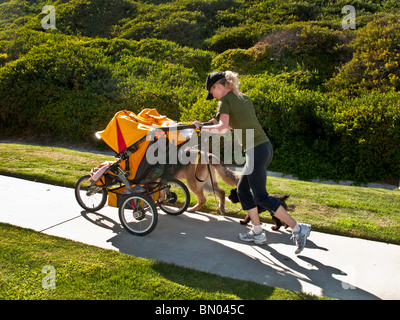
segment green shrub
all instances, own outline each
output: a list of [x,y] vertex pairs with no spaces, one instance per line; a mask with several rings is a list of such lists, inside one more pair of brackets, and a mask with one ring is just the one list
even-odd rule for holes
[[[95,131],[103,129],[115,112],[123,108],[137,112],[146,107],[154,108],[174,119],[184,121],[207,120],[215,116],[217,101],[205,101],[204,80],[211,70],[233,70],[241,74],[242,90],[252,97],[259,119],[274,145],[275,154],[271,169],[309,178],[351,179],[361,181],[399,177],[399,127],[400,49],[398,1],[384,0],[378,2],[357,0],[323,1],[279,1],[191,0],[55,1],[57,30],[43,30],[41,26],[41,8],[48,3],[44,0],[3,1],[0,8],[0,136],[47,135],[60,140],[80,142],[90,139]],[[357,11],[357,30],[343,30],[341,25],[343,5],[353,5]]]
[[[338,180],[345,179],[366,182],[400,177],[400,149],[396,147],[400,144],[400,97],[399,93],[375,94],[368,94],[359,98],[350,98],[343,96],[334,96],[329,93],[320,93],[310,90],[301,90],[294,84],[288,84],[282,75],[263,74],[263,75],[241,76],[241,90],[252,98],[258,119],[272,142],[274,149],[274,159],[269,169],[299,176],[303,179],[321,178]],[[205,89],[199,91],[199,99],[194,105],[183,110],[181,121],[199,120],[206,121],[214,117],[217,109],[217,101],[204,101]]]
[[400,151],[399,147],[400,141],[400,93],[385,93],[381,94],[373,93],[369,93],[358,98],[336,100],[337,104],[332,106],[331,120],[333,124],[335,135],[341,139],[338,141],[342,156],[339,160],[342,166],[343,170],[353,174],[354,179],[360,181],[371,181],[388,178],[396,178],[400,176]]
[[126,39],[140,40],[146,38],[154,38],[170,40],[182,45],[186,45],[194,47],[199,47],[201,42],[204,38],[202,25],[204,25],[206,20],[203,14],[199,12],[191,12],[187,11],[177,13],[173,12],[168,14],[166,17],[162,15],[156,18],[148,17],[151,21],[146,20],[142,21],[131,21],[120,29],[116,31],[119,37]]
[[356,38],[351,42],[350,47],[355,51],[352,59],[345,65],[340,70],[336,76],[329,81],[326,86],[332,91],[340,91],[345,94],[359,94],[368,90],[376,90],[385,92],[400,90],[400,15],[387,15],[385,16],[376,18],[365,27],[358,30]]
[[6,53],[2,53],[1,55],[0,53],[0,66],[4,66],[8,59],[7,59],[8,57]]
[[179,2],[173,2],[171,3],[161,4],[156,6],[152,5],[141,5],[140,10],[137,16],[128,20],[124,20],[119,24],[114,26],[113,37],[118,37],[126,39],[140,40],[147,38],[154,38],[170,40],[179,44],[194,47],[201,47],[201,43],[209,32],[207,26],[209,21],[202,11],[190,11],[179,5]]
[[215,35],[204,41],[208,49],[216,52],[221,53],[229,49],[238,48],[246,49],[253,46],[259,39],[261,35],[260,30],[252,26],[246,25],[241,26],[231,27],[230,28],[222,27],[216,31]]
[[315,4],[310,1],[304,2],[302,1],[293,0],[289,1],[281,2],[278,5],[278,10],[276,10],[275,18],[280,22],[306,21],[316,20],[317,17],[321,10],[319,6]]
[[[0,102],[0,110],[2,129],[7,128],[15,133],[20,132],[51,132],[58,137],[64,136],[77,141],[85,134],[92,112],[85,109],[85,105],[97,100],[100,95],[111,97],[117,94],[115,84],[112,80],[112,72],[105,57],[97,50],[90,48],[86,48],[74,42],[56,43],[48,41],[45,45],[34,48],[22,58],[7,64],[0,70],[0,94],[3,98]],[[82,123],[80,127],[73,126],[73,138],[64,132],[71,130],[70,121]],[[72,118],[64,118],[64,123],[50,114],[68,115]],[[71,111],[77,109],[77,105],[81,106],[86,117],[79,117],[80,113]],[[54,109],[51,114],[44,112],[50,106]],[[68,94],[74,98],[68,99]],[[81,97],[81,103],[76,102]],[[71,105],[66,104],[69,99]]]
[[[56,13],[56,27],[62,32],[67,34],[80,35],[91,37],[107,37],[111,36],[114,25],[118,25],[121,20],[128,18],[130,19],[136,15],[137,16],[139,4],[132,1],[124,0],[98,0],[94,1],[78,0],[71,0],[63,4],[59,3],[55,3]],[[39,29],[41,26],[39,23]]]
[[189,106],[194,102],[193,94],[197,89],[199,79],[197,74],[190,69],[181,66],[163,62],[163,63],[142,57],[132,57],[126,56],[120,62],[115,65],[115,74],[119,80],[119,89],[128,105],[134,112],[146,108],[156,108],[160,113],[168,115],[172,119],[179,120],[181,111],[180,105]]
[[137,41],[122,39],[114,39],[110,40],[102,39],[97,39],[84,43],[85,46],[97,48],[101,48],[104,54],[111,59],[111,62],[119,62],[127,56],[140,57],[146,57],[152,60],[163,62],[167,62],[181,65],[189,69],[193,69],[195,72],[204,77],[210,68],[211,61],[213,57],[212,53],[198,49],[194,49],[187,47],[183,47],[171,41],[156,39],[145,39]]
[[248,49],[235,49],[227,50],[216,57],[212,63],[212,69],[231,69],[243,74],[257,74],[266,72],[281,73],[282,71],[289,72],[302,70],[307,71],[313,74],[311,85],[316,88],[333,75],[337,67],[342,63],[349,60],[352,52],[342,44],[348,42],[348,35],[325,28],[313,25],[303,25],[295,24],[288,28],[274,31],[262,37],[260,41],[254,46]]
[[293,65],[294,63],[303,65],[306,69],[316,71],[317,76],[320,78],[320,83],[331,77],[339,65],[347,61],[350,57],[351,51],[347,50],[347,48],[343,46],[348,40],[349,35],[345,33],[331,30],[329,28],[310,25],[305,25],[302,29],[297,42],[293,47],[289,47],[285,54],[289,56],[287,64],[289,68],[291,64]]
[[[167,62],[163,59],[154,60],[146,57],[130,55],[132,47],[140,48],[150,56],[158,56],[153,50],[156,46],[155,42],[141,43],[102,40],[90,41],[53,41],[49,39],[43,45],[33,48],[20,59],[6,64],[0,71],[0,94],[3,98],[0,102],[0,110],[2,134],[49,134],[58,139],[78,141],[85,140],[96,131],[103,128],[118,109],[129,109],[137,113],[144,108],[154,108],[174,119],[179,119],[182,106],[189,106],[197,100],[196,93],[199,82],[199,76],[193,69],[177,64]],[[170,56],[171,61],[179,61],[188,57],[195,61],[204,61],[204,56],[199,55],[193,50],[185,50],[165,41],[159,41],[159,52],[164,48],[177,49],[181,55],[174,51],[176,57]],[[111,52],[125,45],[127,51],[121,50],[117,59]]]
[[211,66],[212,70],[233,70],[241,74],[255,74],[264,73],[267,71],[272,72],[280,66],[276,61],[272,52],[268,46],[256,46],[248,49],[231,49],[227,50],[213,59]]
[[50,40],[54,42],[60,41],[62,42],[67,40],[67,36],[61,34],[53,31],[52,33],[34,31],[29,29],[22,28],[11,33],[3,33],[3,39],[0,43],[0,51],[7,54],[7,58],[6,62],[8,62],[16,60],[28,53],[32,48],[39,46],[45,43]]

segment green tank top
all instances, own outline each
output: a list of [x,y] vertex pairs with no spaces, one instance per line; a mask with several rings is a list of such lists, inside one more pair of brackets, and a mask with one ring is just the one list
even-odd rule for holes
[[[238,136],[239,142],[245,151],[255,147],[269,140],[266,134],[262,128],[257,118],[252,101],[247,95],[242,95],[240,98],[231,91],[222,97],[219,102],[216,116],[219,121],[220,114],[229,114],[229,126],[233,129],[242,129],[240,134]],[[246,129],[254,129],[254,141],[247,141]]]

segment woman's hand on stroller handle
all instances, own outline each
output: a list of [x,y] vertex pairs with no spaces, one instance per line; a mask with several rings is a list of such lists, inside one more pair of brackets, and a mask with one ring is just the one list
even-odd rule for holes
[[215,124],[211,121],[207,122],[202,122],[194,121],[192,124],[178,123],[176,125],[167,127],[162,127],[155,129],[158,130],[166,131],[179,130],[192,129],[196,129],[200,130],[202,126],[214,125]]
[[192,126],[196,127],[194,128],[200,131],[203,126],[214,125],[214,122],[213,121],[205,122],[194,121],[192,124]]
[[197,121],[195,121],[191,124],[194,125],[197,130],[201,130],[202,126],[203,126],[202,123],[196,120]]

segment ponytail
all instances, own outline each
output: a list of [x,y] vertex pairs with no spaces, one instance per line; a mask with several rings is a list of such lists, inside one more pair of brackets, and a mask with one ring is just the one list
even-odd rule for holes
[[230,90],[236,95],[240,98],[242,95],[241,91],[240,93],[239,85],[240,83],[238,77],[239,76],[238,73],[233,72],[228,70],[229,71],[225,71],[225,77],[217,82],[223,85],[228,89]]

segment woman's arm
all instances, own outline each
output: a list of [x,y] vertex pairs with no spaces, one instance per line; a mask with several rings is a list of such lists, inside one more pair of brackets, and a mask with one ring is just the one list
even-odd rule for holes
[[[222,134],[226,133],[226,131],[230,129],[229,124],[229,114],[220,114],[219,121],[217,124],[209,126],[206,126],[202,127],[202,130],[205,131],[217,132]],[[192,123],[196,125],[196,129],[200,127],[200,122],[196,121]]]

